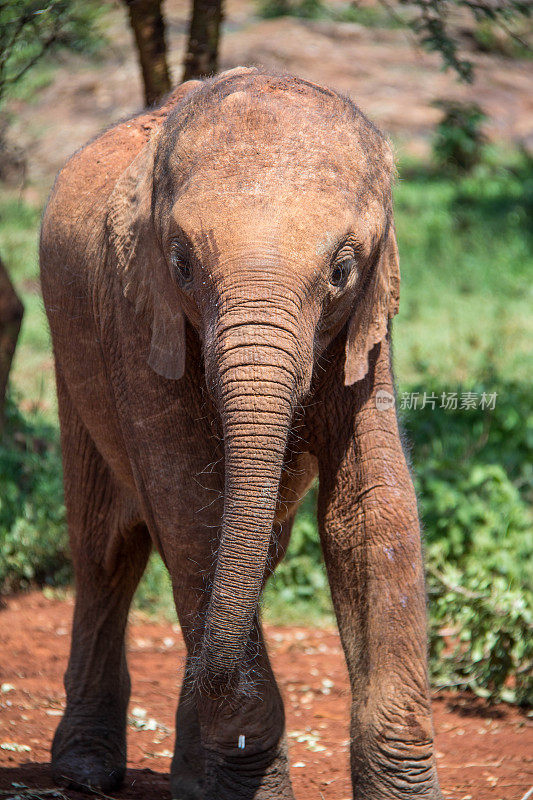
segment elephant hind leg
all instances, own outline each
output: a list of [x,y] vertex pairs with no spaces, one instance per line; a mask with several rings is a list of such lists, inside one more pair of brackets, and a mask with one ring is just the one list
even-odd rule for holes
[[126,714],[130,690],[124,643],[124,636],[131,599],[144,570],[151,547],[151,541],[145,525],[135,516],[133,499],[126,497],[98,452],[65,392],[58,382],[67,515],[76,582],[76,596],[69,663],[65,678],[67,701],[65,714],[56,732],[52,747],[52,770],[56,781],[107,791],[117,788],[124,776],[126,759]]

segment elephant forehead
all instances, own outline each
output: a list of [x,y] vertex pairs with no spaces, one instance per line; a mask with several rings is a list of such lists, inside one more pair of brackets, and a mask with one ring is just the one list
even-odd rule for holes
[[362,198],[371,193],[379,193],[390,184],[390,177],[384,163],[375,162],[360,150],[355,148],[350,150],[332,149],[327,142],[316,139],[308,146],[298,138],[285,137],[261,143],[259,139],[241,138],[231,142],[207,141],[201,154],[176,152],[165,170],[176,194],[184,187],[194,187],[197,192],[206,192],[217,186],[227,194],[244,193],[265,198],[293,198],[296,193],[315,190],[325,193],[342,194],[352,200],[356,197]]
[[206,215],[233,217],[254,215],[255,225],[259,219],[271,222],[287,220],[293,225],[298,222],[316,225],[321,217],[343,217],[351,213],[358,217],[375,214],[381,208],[389,206],[391,182],[387,175],[371,175],[366,166],[352,162],[350,171],[342,168],[334,160],[324,159],[315,163],[308,161],[301,164],[281,164],[245,165],[237,161],[222,167],[218,164],[206,163],[191,173],[180,183],[169,188],[165,193],[174,202],[174,214],[191,216]]
[[197,250],[199,256],[206,264],[230,260],[239,261],[252,258],[280,259],[301,269],[302,262],[312,266],[327,258],[347,233],[354,233],[364,248],[384,228],[386,217],[382,204],[368,205],[359,210],[342,196],[317,191],[306,191],[299,195],[297,201],[286,202],[245,193],[212,193],[199,199],[195,193],[181,197],[174,205],[172,213],[173,225],[184,232]]

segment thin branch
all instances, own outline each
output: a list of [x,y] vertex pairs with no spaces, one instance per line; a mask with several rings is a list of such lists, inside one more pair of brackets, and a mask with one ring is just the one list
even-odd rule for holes
[[0,59],[0,74],[3,74],[8,60],[12,50],[17,40],[24,28],[31,20],[31,15],[26,14],[22,16],[14,30],[11,40],[7,43],[3,49],[2,57]]
[[24,74],[36,64],[49,48],[49,47],[57,41],[58,37],[57,31],[41,44],[41,50],[14,76],[4,81],[4,84],[9,85],[17,83],[22,78]]
[[530,53],[532,49],[529,44],[529,43],[509,28],[509,27],[503,19],[498,20],[498,24],[505,32],[508,35],[525,49]]
[[430,565],[427,565],[426,570],[441,582],[444,587],[451,591],[473,600],[487,598],[487,594],[471,592],[463,587],[453,584],[441,573],[435,568]]

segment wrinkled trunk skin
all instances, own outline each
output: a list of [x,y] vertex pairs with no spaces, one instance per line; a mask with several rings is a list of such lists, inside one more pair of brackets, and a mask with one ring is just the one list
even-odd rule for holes
[[[234,673],[243,659],[265,572],[291,412],[290,397],[269,398],[259,376],[249,382],[246,394],[224,389],[223,410],[226,457],[226,477],[223,529],[214,583],[206,626],[202,658],[208,687],[216,693],[225,691],[239,677]],[[232,369],[226,374],[225,385],[230,386],[238,381],[238,369]],[[287,380],[287,375],[280,372],[279,379]]]
[[[219,323],[209,367],[223,423],[225,447],[226,477],[223,527],[213,588],[206,622],[200,668],[200,689],[213,698],[238,688],[246,681],[245,670],[241,669],[265,574],[283,462],[292,415],[297,377],[297,335],[291,335],[288,321],[277,331],[275,323],[241,322],[236,324],[229,312]],[[253,314],[257,320],[257,305]]]

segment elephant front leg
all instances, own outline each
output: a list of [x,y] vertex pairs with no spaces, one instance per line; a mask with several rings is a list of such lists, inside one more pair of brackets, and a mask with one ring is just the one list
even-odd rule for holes
[[319,523],[332,594],[349,671],[352,692],[351,729],[351,768],[355,800],[386,800],[414,798],[441,799],[436,772],[426,657],[426,616],[424,577],[416,499],[399,437],[394,409],[378,410],[375,402],[378,389],[393,394],[387,342],[382,344],[367,377],[354,391],[338,386],[337,403],[342,402],[349,421],[343,434],[329,430],[329,449],[324,448],[320,464]]
[[52,769],[55,780],[106,791],[114,790],[122,782],[126,765],[126,714],[130,691],[130,683],[126,660],[124,636],[131,599],[144,570],[151,547],[151,541],[145,524],[133,522],[131,499],[126,499],[92,441],[70,400],[58,370],[58,395],[61,420],[65,494],[70,542],[76,581],[76,597],[72,629],[71,651],[65,676],[66,710],[55,734],[52,747]]
[[176,718],[176,735],[174,753],[171,766],[171,794],[174,799],[186,798],[188,800],[203,800],[204,768],[204,750],[202,746],[197,704],[193,683],[191,679],[191,661],[189,657],[186,663],[185,676],[182,684]]
[[199,717],[205,756],[204,800],[295,800],[290,779],[283,704],[269,661],[260,624],[257,617],[251,634],[246,663],[243,670],[243,684],[230,694],[213,699],[204,696],[199,701]]
[[[186,667],[176,718],[176,741],[171,770],[171,797],[189,800],[294,800],[290,779],[283,704],[271,667],[259,618],[255,618],[242,671],[242,686],[217,698],[208,697],[197,671],[197,657],[201,648],[205,616],[209,597],[208,586],[212,585],[214,568],[212,554],[216,543],[204,535],[216,526],[217,515],[213,513],[213,517],[196,529],[190,521],[190,534],[184,539],[195,544],[194,553],[189,546],[188,557],[172,558],[169,547],[168,561],[173,583],[176,608],[188,652]],[[292,516],[283,522],[271,544],[270,569],[274,569],[286,550],[293,521]]]
[[[66,710],[55,734],[52,747],[52,768],[55,779],[61,783],[66,782],[103,791],[113,790],[122,783],[126,764],[126,712],[131,690],[124,643],[124,635],[130,603],[135,589],[144,569],[151,545],[147,530],[141,525],[124,534],[124,541],[117,554],[117,566],[109,569],[97,554],[105,532],[99,527],[91,532],[85,531],[86,540],[73,546],[76,580],[76,600],[73,623],[71,651],[65,679],[66,697]],[[98,522],[105,524],[105,517]]]
[[191,616],[182,611],[179,600],[177,604],[182,628],[190,654],[188,658],[176,719],[176,745],[171,771],[172,797],[196,800],[294,800],[290,779],[283,704],[269,661],[259,621],[255,621],[250,642],[247,662],[244,666],[245,683],[232,694],[216,698],[206,697],[195,673],[195,656],[200,642],[198,627],[189,624]]

